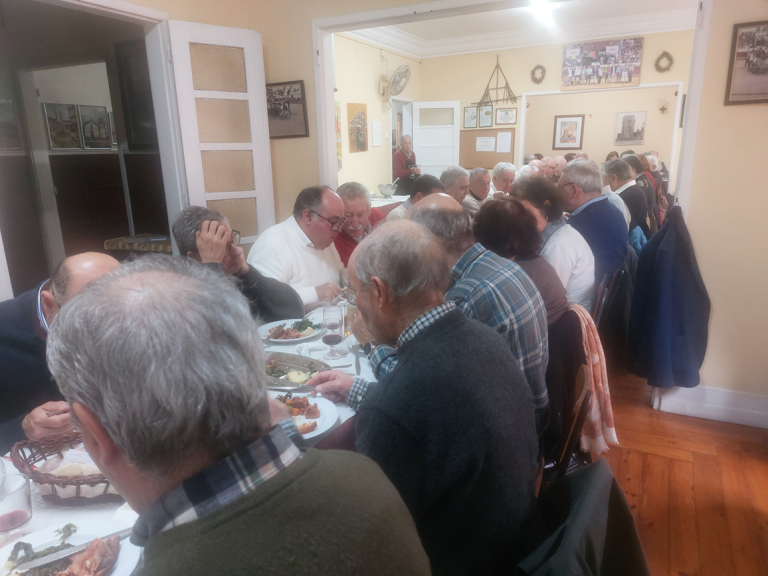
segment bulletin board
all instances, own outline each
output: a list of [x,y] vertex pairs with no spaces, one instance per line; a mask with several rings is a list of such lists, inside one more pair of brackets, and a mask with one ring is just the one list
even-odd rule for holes
[[[459,161],[461,166],[469,170],[476,167],[481,167],[491,170],[498,162],[507,162],[514,163],[515,128],[511,127],[500,127],[500,128],[473,130],[460,130],[460,156]],[[493,137],[498,143],[498,132],[511,132],[511,144],[509,152],[499,153],[495,151],[491,152],[476,151],[476,139],[479,137]]]

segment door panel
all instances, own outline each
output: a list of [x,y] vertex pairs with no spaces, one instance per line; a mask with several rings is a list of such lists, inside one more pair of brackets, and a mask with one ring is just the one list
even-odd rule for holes
[[439,101],[437,102],[413,102],[413,145],[417,160],[423,174],[430,174],[438,177],[447,167],[458,165],[459,159],[460,101]]

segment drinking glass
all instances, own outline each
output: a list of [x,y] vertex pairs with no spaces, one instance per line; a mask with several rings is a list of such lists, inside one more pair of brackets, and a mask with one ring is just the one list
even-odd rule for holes
[[27,476],[17,473],[7,473],[0,475],[0,534],[7,534],[20,528],[30,520],[32,515],[32,510],[29,481]]
[[341,307],[335,306],[323,308],[323,321],[322,340],[324,344],[329,345],[329,350],[324,356],[325,359],[336,359],[344,357],[346,354],[335,351],[335,346],[341,343],[343,339],[342,333],[344,316]]
[[345,316],[345,336],[348,337],[352,334],[352,325],[358,313],[357,306],[351,304],[346,307]]

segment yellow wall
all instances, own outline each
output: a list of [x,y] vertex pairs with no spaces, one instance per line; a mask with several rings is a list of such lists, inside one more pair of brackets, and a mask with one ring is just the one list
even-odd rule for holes
[[715,0],[706,59],[706,70],[694,157],[693,176],[687,222],[694,242],[697,257],[712,303],[708,351],[702,373],[703,385],[768,395],[768,299],[765,292],[768,279],[768,252],[766,245],[765,223],[768,212],[768,193],[764,167],[768,148],[764,135],[768,120],[768,104],[724,106],[729,54],[734,24],[768,19],[768,5],[761,1]]
[[[361,182],[373,193],[378,193],[377,184],[391,183],[391,146],[392,112],[382,108],[383,99],[378,95],[379,79],[387,69],[387,62],[381,62],[381,55],[387,60],[390,75],[399,65],[408,64],[411,69],[411,77],[406,89],[398,96],[407,99],[418,100],[420,81],[420,65],[417,61],[376,48],[337,34],[334,38],[334,48],[336,79],[335,99],[341,102],[342,146],[342,168],[338,175],[339,184],[351,181]],[[349,153],[347,103],[367,103],[368,123],[368,152]],[[381,146],[373,147],[372,121],[381,122]]]

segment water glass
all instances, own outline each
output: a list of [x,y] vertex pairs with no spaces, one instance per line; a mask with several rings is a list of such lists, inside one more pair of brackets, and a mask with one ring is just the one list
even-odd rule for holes
[[0,476],[0,534],[7,534],[20,528],[31,519],[32,511],[29,480],[27,476],[17,473],[8,472]]

